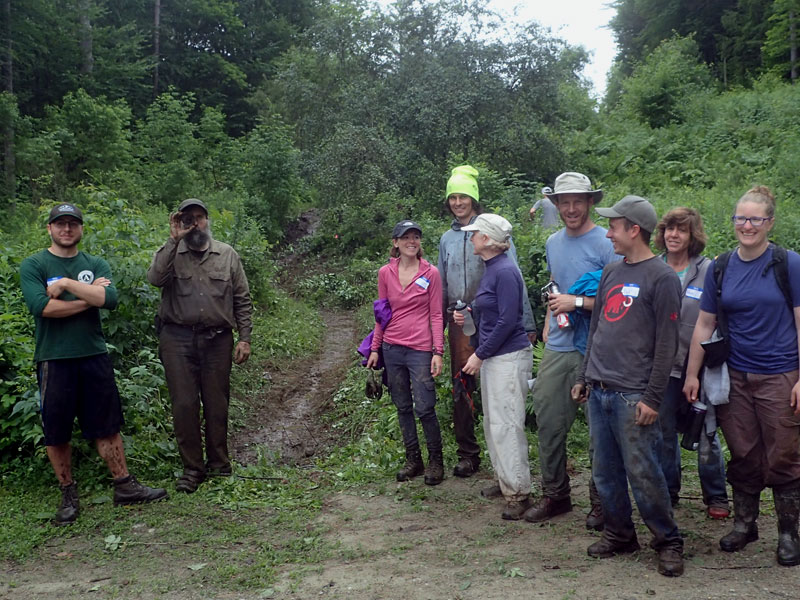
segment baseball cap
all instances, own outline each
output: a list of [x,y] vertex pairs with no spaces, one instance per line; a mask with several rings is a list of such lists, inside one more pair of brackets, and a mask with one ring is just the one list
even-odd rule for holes
[[208,210],[204,203],[200,200],[195,198],[190,198],[185,200],[180,204],[178,208],[178,212],[182,212],[191,206],[198,206],[204,210],[207,216],[208,214]]
[[658,219],[655,209],[650,202],[641,197],[633,195],[629,195],[624,197],[610,208],[596,208],[595,210],[600,216],[608,218],[626,218],[646,231],[652,233],[656,227]]
[[49,215],[48,224],[63,216],[71,216],[78,220],[81,224],[83,221],[82,212],[75,205],[67,203],[62,203],[52,208]]
[[485,213],[477,216],[472,224],[460,227],[462,231],[479,231],[487,235],[493,240],[497,242],[506,242],[510,238],[512,229],[511,223],[500,215],[488,213]]
[[417,230],[422,237],[422,230],[421,226],[414,222],[410,220],[404,220],[397,223],[394,228],[392,234],[392,238],[394,239],[402,237],[406,232],[413,229]]

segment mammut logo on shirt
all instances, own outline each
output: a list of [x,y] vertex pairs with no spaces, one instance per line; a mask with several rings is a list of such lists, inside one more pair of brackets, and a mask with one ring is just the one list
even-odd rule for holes
[[607,321],[613,322],[622,319],[625,315],[633,302],[633,296],[629,295],[623,295],[623,289],[624,285],[620,284],[610,289],[606,296],[604,308],[604,315]]
[[90,284],[94,281],[94,275],[92,271],[88,270],[82,270],[77,276],[77,280],[83,283]]

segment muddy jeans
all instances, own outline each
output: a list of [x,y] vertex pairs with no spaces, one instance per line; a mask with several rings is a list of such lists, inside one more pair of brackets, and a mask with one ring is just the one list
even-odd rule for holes
[[435,383],[430,371],[431,367],[432,352],[419,351],[404,346],[390,344],[383,342],[382,348],[390,395],[397,409],[399,423],[406,451],[419,450],[419,444],[414,413],[420,421],[424,432],[429,453],[433,452],[441,452],[442,446],[440,427],[435,410],[436,398]]
[[161,329],[159,350],[171,399],[175,435],[184,468],[202,472],[206,471],[203,455],[200,415],[201,402],[205,424],[205,434],[207,465],[209,469],[226,469],[230,467],[227,442],[229,397],[233,342],[233,336],[230,329],[193,331],[190,327],[167,324]]
[[764,487],[792,489],[800,482],[800,417],[793,414],[790,404],[791,391],[798,378],[798,371],[779,374],[759,374],[745,373],[729,368],[731,386],[728,404],[717,406],[717,415],[731,454],[727,476],[733,488],[749,494],[759,494]]
[[595,386],[591,391],[588,403],[590,431],[594,451],[593,462],[593,477],[600,496],[605,522],[604,537],[616,543],[627,543],[636,536],[632,516],[632,508],[628,492],[628,481],[642,518],[654,537],[651,546],[657,550],[671,547],[681,551],[683,544],[674,517],[666,482],[659,461],[662,441],[659,420],[648,426],[640,426],[635,423],[636,405],[643,395],[639,393],[624,393]]
[[528,390],[527,381],[532,371],[532,348],[528,348],[488,358],[483,361],[480,372],[483,397],[484,419],[483,423],[488,452],[502,492],[506,500],[513,501],[523,500],[529,496],[531,483],[528,453],[528,442],[525,430],[525,402]]
[[[465,458],[470,459],[476,469],[480,462],[480,447],[477,442],[474,429],[475,423],[475,417],[472,404],[466,396],[466,392],[472,393],[477,387],[475,375],[461,374],[464,385],[453,384],[453,413],[454,433],[458,447],[457,454],[460,459]],[[462,333],[461,329],[453,320],[452,313],[448,319],[448,337],[451,361],[451,375],[454,380],[474,350],[470,343],[470,338]],[[464,391],[457,394],[457,390]]]

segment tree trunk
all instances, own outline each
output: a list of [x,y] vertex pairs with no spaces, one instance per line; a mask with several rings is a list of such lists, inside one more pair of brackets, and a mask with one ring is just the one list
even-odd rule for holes
[[797,42],[796,27],[795,12],[790,10],[789,15],[790,63],[790,79],[792,84],[794,84],[797,78]]
[[80,39],[80,46],[82,59],[80,72],[84,75],[92,74],[94,61],[93,56],[93,48],[92,27],[90,17],[90,0],[79,0]]
[[153,94],[154,98],[158,96],[159,90],[159,73],[160,51],[160,22],[161,0],[154,0],[154,19],[153,42],[153,62],[154,66],[153,77]]
[[[14,146],[15,134],[14,124],[9,115],[9,121],[3,125],[2,131],[3,139],[3,161],[4,187],[9,208],[15,205],[16,186],[15,169],[15,150]],[[3,64],[3,91],[13,95],[13,53],[11,19],[11,0],[3,0],[3,14],[5,25],[3,33],[5,38]]]

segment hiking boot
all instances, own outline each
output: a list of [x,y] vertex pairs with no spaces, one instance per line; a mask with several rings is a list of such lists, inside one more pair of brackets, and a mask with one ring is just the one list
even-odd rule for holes
[[432,486],[442,483],[444,476],[444,471],[443,458],[441,450],[435,451],[429,451],[429,462],[427,467],[424,472],[424,484]]
[[55,515],[55,525],[60,526],[72,524],[77,519],[79,512],[79,498],[75,481],[67,485],[59,485],[62,495],[60,506]]
[[182,475],[177,479],[175,487],[177,491],[189,494],[195,492],[198,488],[200,484],[204,482],[206,478],[206,472],[190,469],[184,469]]
[[758,539],[757,517],[759,512],[759,504],[760,494],[747,494],[734,488],[733,492],[734,522],[733,530],[719,540],[720,549],[726,552],[734,552],[742,550],[747,544]]
[[532,500],[528,497],[520,501],[509,501],[501,515],[502,519],[507,520],[520,520],[528,509],[532,506]]
[[570,497],[559,499],[555,499],[544,496],[524,514],[525,520],[533,523],[546,521],[558,515],[572,511],[572,505]]
[[140,483],[136,479],[132,474],[126,477],[114,480],[114,491],[113,500],[115,506],[150,502],[167,498],[167,493],[165,489],[161,488],[151,488]]
[[587,515],[585,523],[586,529],[589,530],[602,531],[604,528],[604,517],[602,507],[600,504],[593,504],[590,511]]
[[658,553],[658,572],[664,576],[673,577],[677,577],[682,575],[684,571],[684,566],[682,550],[674,548],[663,548]]
[[482,497],[489,499],[501,497],[503,496],[502,491],[499,484],[494,484],[490,486],[482,489],[480,493]]
[[783,566],[793,566],[800,565],[800,537],[798,537],[798,522],[800,515],[800,489],[778,491],[773,489],[776,514],[778,519],[778,529],[779,535],[777,551],[777,562]]
[[396,480],[399,482],[406,481],[423,473],[424,467],[420,451],[417,449],[410,451],[406,450],[406,461],[404,465],[396,474]]
[[466,478],[471,476],[478,471],[479,465],[478,460],[467,458],[461,458],[453,470],[453,475],[462,478]]
[[232,468],[230,464],[226,466],[217,468],[207,468],[206,473],[207,478],[219,478],[230,477],[232,474]]
[[609,540],[604,536],[598,541],[594,543],[587,548],[587,553],[590,557],[599,558],[609,558],[619,554],[633,553],[640,550],[640,546],[636,537],[626,542],[618,542]]

